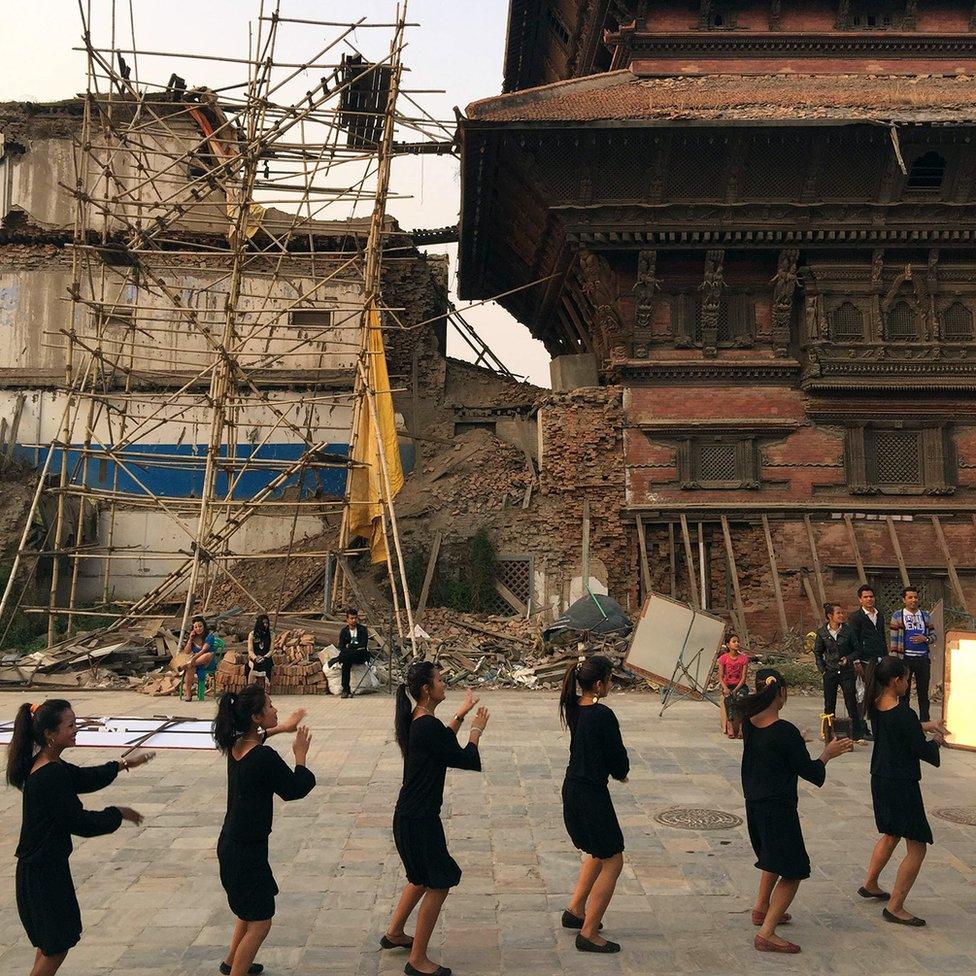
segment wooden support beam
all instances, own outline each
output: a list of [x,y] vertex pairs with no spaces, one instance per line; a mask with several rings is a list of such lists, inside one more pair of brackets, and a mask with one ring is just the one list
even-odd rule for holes
[[527,604],[520,599],[512,590],[499,580],[495,580],[493,584],[495,591],[519,613],[523,617],[527,617],[529,612],[529,608]]
[[789,630],[778,570],[777,562],[771,536],[771,532],[768,517],[763,513],[762,521],[766,545],[770,563],[772,579],[782,633],[784,637]]
[[809,515],[805,514],[804,518],[816,579],[818,596],[822,607],[826,603],[826,593],[822,571],[813,528]]
[[964,592],[961,585],[951,553],[946,540],[942,524],[938,516],[934,515],[930,517],[947,570],[954,594],[959,603],[959,607],[967,613],[969,613]]
[[801,573],[803,586],[811,606],[814,622],[814,628],[819,627],[824,618],[824,613],[822,605],[819,606],[806,570]]
[[425,611],[440,549],[442,541],[442,534],[439,530],[434,537],[429,557],[416,614],[416,620],[419,622]]
[[850,514],[844,514],[844,520],[847,532],[859,578],[859,585],[866,584],[868,581],[859,547],[857,540],[852,518]]
[[746,620],[745,609],[741,594],[728,518],[724,514],[721,518],[721,524],[725,545],[728,564],[731,576],[735,601],[742,633],[740,635],[748,649],[750,642]]
[[677,594],[677,567],[675,537],[675,528],[673,522],[668,522],[669,557],[670,583],[670,594],[673,599]]
[[681,512],[680,517],[681,529],[691,596],[690,603],[693,608],[697,610],[701,609],[697,583],[697,579],[687,518],[685,514]]
[[910,586],[910,581],[909,575],[895,527],[894,521],[890,516],[886,516],[885,521],[888,529],[889,535],[899,569],[903,587]]
[[642,518],[639,514],[636,519],[637,532],[638,536],[641,573],[643,590],[642,596],[646,599],[652,588],[646,544],[646,535]]
[[590,593],[589,580],[589,558],[590,536],[590,519],[589,502],[588,498],[584,498],[583,505],[582,548],[581,564],[583,588],[585,593]]

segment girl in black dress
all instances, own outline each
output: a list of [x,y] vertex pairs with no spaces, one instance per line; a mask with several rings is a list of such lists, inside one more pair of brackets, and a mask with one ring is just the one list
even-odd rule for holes
[[[261,973],[263,967],[253,961],[271,927],[278,888],[268,861],[268,838],[272,829],[274,794],[287,801],[304,798],[315,786],[315,777],[305,765],[311,738],[308,728],[298,725],[306,712],[298,709],[287,722],[279,726],[277,712],[262,685],[249,685],[239,693],[226,693],[220,698],[212,732],[218,748],[227,755],[228,777],[227,809],[217,848],[220,878],[236,921],[228,953],[219,970],[227,976]],[[297,731],[293,747],[296,766],[292,772],[276,750],[264,744],[269,735]]]
[[787,685],[781,674],[772,668],[763,668],[757,673],[755,693],[739,700],[737,706],[741,716],[744,742],[741,772],[749,836],[757,858],[755,865],[761,872],[758,896],[752,914],[753,924],[761,928],[753,943],[759,952],[800,953],[800,946],[776,936],[776,925],[791,920],[787,911],[802,880],[810,876],[811,866],[804,843],[798,813],[797,777],[821,787],[826,780],[826,762],[851,750],[853,745],[850,739],[834,739],[826,745],[819,759],[812,761],[800,730],[778,716],[787,700]]
[[[944,740],[945,728],[938,722],[921,723],[905,697],[909,683],[909,668],[901,657],[888,656],[878,664],[866,690],[867,714],[872,723],[875,739],[871,763],[871,786],[876,825],[881,835],[874,848],[865,880],[857,894],[887,903],[882,915],[887,921],[910,926],[922,926],[926,923],[905,910],[904,902],[916,879],[933,836],[926,817],[920,787],[921,774],[920,759],[938,767],[940,763],[940,745]],[[906,841],[907,853],[898,869],[895,884],[890,895],[880,887],[879,877],[902,838]],[[934,733],[934,740],[926,740],[925,732]]]
[[603,916],[611,901],[623,864],[624,841],[608,789],[608,777],[626,782],[629,771],[629,761],[614,711],[598,701],[608,695],[612,679],[612,664],[606,657],[593,656],[569,667],[564,678],[559,703],[560,719],[571,732],[570,757],[562,789],[564,822],[573,844],[590,857],[583,862],[571,900],[562,918],[563,927],[580,930],[575,940],[578,951],[605,953],[620,952],[620,945],[599,936]]
[[[490,716],[486,708],[477,708],[466,747],[461,747],[456,736],[466,716],[478,703],[468,690],[463,703],[446,727],[433,713],[445,697],[445,686],[438,668],[431,662],[414,662],[407,671],[405,684],[401,683],[396,693],[395,736],[404,758],[403,782],[394,812],[393,832],[396,848],[405,869],[407,883],[380,944],[384,949],[405,948],[411,951],[403,972],[409,976],[425,975],[450,976],[451,970],[433,962],[426,956],[430,937],[450,888],[460,883],[461,870],[448,851],[440,814],[447,768],[481,771],[478,744]],[[414,937],[405,934],[404,926],[418,902],[419,908]]]
[[256,618],[253,630],[248,636],[247,653],[248,683],[260,683],[264,686],[270,682],[273,669],[272,646],[272,635],[270,627],[270,620],[267,614],[259,614]]
[[98,791],[113,782],[120,771],[138,767],[153,758],[151,751],[94,767],[77,767],[61,759],[62,751],[74,746],[77,731],[76,718],[69,701],[54,699],[38,705],[22,704],[16,714],[7,760],[7,782],[23,792],[23,820],[17,852],[16,897],[19,915],[32,945],[38,950],[29,976],[54,976],[70,949],[79,942],[83,925],[68,862],[73,848],[71,835],[90,837],[115,832],[124,820],[139,825],[144,818],[132,808],[112,806],[100,811],[85,810],[77,794]]

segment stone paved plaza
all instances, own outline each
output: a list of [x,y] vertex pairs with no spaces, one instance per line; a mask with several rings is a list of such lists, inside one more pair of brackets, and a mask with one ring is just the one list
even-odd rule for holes
[[[976,805],[976,754],[947,750],[941,770],[925,768],[923,788],[936,839],[909,907],[930,922],[925,930],[902,929],[882,922],[879,905],[864,903],[854,894],[875,837],[867,776],[869,746],[831,764],[823,791],[801,786],[801,813],[815,875],[801,886],[788,935],[805,950],[797,958],[755,954],[749,915],[757,875],[745,828],[696,832],[660,826],[652,817],[672,805],[704,806],[743,815],[737,767],[741,745],[718,735],[718,710],[708,704],[678,703],[659,720],[656,696],[631,694],[612,696],[633,764],[629,783],[611,786],[627,843],[626,866],[606,921],[608,936],[623,943],[623,953],[610,958],[581,955],[558,922],[579,865],[562,827],[559,792],[569,741],[557,724],[553,693],[491,692],[483,696],[493,716],[482,746],[484,774],[450,773],[444,812],[451,849],[465,873],[461,884],[449,898],[431,952],[460,976],[560,973],[846,973],[909,974],[976,972],[976,829],[931,817],[937,807]],[[309,760],[319,785],[305,801],[277,805],[271,859],[282,892],[273,929],[259,957],[270,974],[397,974],[403,972],[404,954],[378,951],[377,942],[404,879],[389,828],[402,765],[392,735],[392,699],[381,694],[344,701],[332,697],[278,698],[281,714],[306,706],[314,739]],[[217,875],[215,844],[225,806],[225,765],[215,752],[164,751],[150,764],[89,799],[89,805],[128,804],[147,814],[142,828],[125,825],[113,836],[78,841],[72,862],[85,921],[84,937],[60,971],[68,976],[105,976],[214,973],[230,932],[230,917]],[[20,927],[14,902],[14,852],[20,817],[20,795],[9,788],[0,793],[3,815],[0,891],[0,975],[26,974],[33,954]],[[75,694],[79,715],[211,715],[213,702],[188,705],[126,693]],[[795,698],[786,714],[801,727],[814,728],[820,710],[813,698]],[[118,755],[108,750],[75,750],[72,760],[92,764]],[[0,713],[8,719],[21,698],[4,693]],[[291,762],[290,740],[272,740]],[[447,719],[459,691],[442,706]]]

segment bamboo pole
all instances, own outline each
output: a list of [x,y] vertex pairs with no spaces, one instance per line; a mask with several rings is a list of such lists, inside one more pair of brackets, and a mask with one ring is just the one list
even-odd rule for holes
[[771,570],[771,574],[781,629],[781,633],[785,636],[789,629],[787,617],[783,598],[775,551],[773,544],[768,517],[763,513],[762,520],[763,529]]

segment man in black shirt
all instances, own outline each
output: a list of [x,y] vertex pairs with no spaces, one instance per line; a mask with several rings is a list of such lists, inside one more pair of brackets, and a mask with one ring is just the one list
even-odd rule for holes
[[852,629],[846,622],[846,612],[840,604],[831,603],[824,606],[828,621],[817,630],[814,651],[816,663],[823,677],[824,695],[824,713],[831,716],[835,713],[838,688],[842,689],[847,711],[851,721],[851,739],[862,741],[868,736],[859,711],[856,694],[856,664],[860,659],[860,646]]
[[[860,649],[859,658],[855,665],[855,670],[863,679],[866,685],[870,684],[876,666],[888,653],[888,627],[886,615],[876,607],[874,589],[866,584],[858,588],[859,608],[850,615],[848,622],[855,635]],[[867,703],[865,699],[861,706],[861,718],[865,719]]]
[[346,624],[340,631],[338,642],[339,654],[329,661],[329,668],[341,663],[342,698],[348,698],[352,696],[350,685],[351,668],[355,665],[364,664],[370,660],[367,629],[359,620],[358,609],[351,607],[346,610]]

